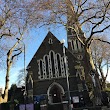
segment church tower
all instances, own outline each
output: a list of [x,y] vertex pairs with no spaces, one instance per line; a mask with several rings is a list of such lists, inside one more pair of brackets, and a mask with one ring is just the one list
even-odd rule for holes
[[[85,54],[84,45],[86,39],[83,32],[80,27],[80,25],[77,19],[77,17],[75,13],[74,8],[72,5],[72,2],[69,0],[68,0],[67,5],[67,36],[68,50],[70,50],[70,51],[76,59],[75,62],[77,63],[75,67],[75,69],[76,69],[79,76],[80,76],[80,80],[85,82],[86,88],[87,89],[89,89],[87,85],[86,84],[88,83],[88,79],[91,79],[88,77],[90,77],[88,73],[89,73],[89,66],[87,60],[87,58]],[[78,81],[79,85],[80,85],[80,83],[82,82]]]
[[67,23],[68,27],[74,27],[72,28],[68,28],[67,31],[67,38],[68,48],[77,59],[77,60],[81,60],[80,61],[84,58],[85,55],[83,41],[84,43],[85,38],[83,33],[78,34],[80,33],[76,33],[78,32],[74,29],[76,28],[74,25],[68,24]]
[[75,21],[73,17],[69,15],[71,14],[68,12],[67,15],[68,13],[67,18],[67,36],[68,48],[73,54],[82,53],[83,53],[84,49],[83,43],[85,39],[84,34],[80,28],[79,28],[77,23],[75,23]]
[[84,50],[83,44],[79,41],[78,37],[82,37],[80,38],[81,40],[84,39],[80,34],[80,36],[73,30],[75,29],[68,28],[67,35],[68,44],[68,48],[73,54],[82,53]]
[[84,49],[83,42],[80,42],[85,40],[84,34],[80,28],[79,29],[79,24],[77,20],[77,18],[75,14],[74,7],[71,6],[72,4],[70,0],[68,0],[67,5],[67,34],[68,48],[72,53],[76,55],[77,54],[81,55],[84,51]]

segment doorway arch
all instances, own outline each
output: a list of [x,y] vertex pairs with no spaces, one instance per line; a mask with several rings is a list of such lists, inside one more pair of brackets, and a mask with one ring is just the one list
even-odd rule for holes
[[62,102],[62,96],[65,94],[64,91],[63,87],[58,83],[54,82],[55,83],[52,83],[49,87],[47,91],[48,98],[48,102],[51,103],[58,103]]

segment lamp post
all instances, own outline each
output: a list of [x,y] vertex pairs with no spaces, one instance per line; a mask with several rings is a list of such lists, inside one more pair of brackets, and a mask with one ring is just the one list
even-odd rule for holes
[[64,38],[61,42],[63,45],[63,49],[64,61],[66,73],[66,80],[67,86],[68,98],[69,110],[72,110],[71,104],[70,95],[69,82],[69,77],[68,72],[67,61],[66,56],[65,49],[64,45],[65,41]]
[[24,72],[25,84],[24,95],[23,93],[24,97],[25,109],[26,110],[26,94],[27,96],[26,89],[26,76],[25,63],[25,44],[21,39],[17,38],[18,42],[20,42],[21,41],[23,45],[24,55]]

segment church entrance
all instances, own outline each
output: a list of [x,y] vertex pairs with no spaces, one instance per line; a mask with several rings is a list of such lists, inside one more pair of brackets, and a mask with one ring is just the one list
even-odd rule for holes
[[62,96],[64,95],[64,91],[62,87],[62,86],[57,83],[55,83],[51,85],[48,90],[48,95],[49,103],[58,103],[62,102]]
[[60,88],[59,90],[58,86],[55,85],[51,90],[50,93],[52,97],[52,102],[55,103],[61,102],[61,97],[62,99]]

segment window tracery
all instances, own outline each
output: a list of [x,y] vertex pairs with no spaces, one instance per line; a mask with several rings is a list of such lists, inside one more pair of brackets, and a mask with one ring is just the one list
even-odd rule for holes
[[83,46],[79,40],[75,39],[74,39],[72,40],[71,41],[71,47],[73,52],[79,52],[77,51],[82,52],[83,50]]
[[38,63],[38,76],[39,74],[38,79],[40,79],[40,80],[53,78],[66,77],[65,68],[64,61],[64,57],[62,56],[58,53],[56,53],[52,50],[51,50],[48,55],[44,55],[43,59],[41,59],[37,61]]

